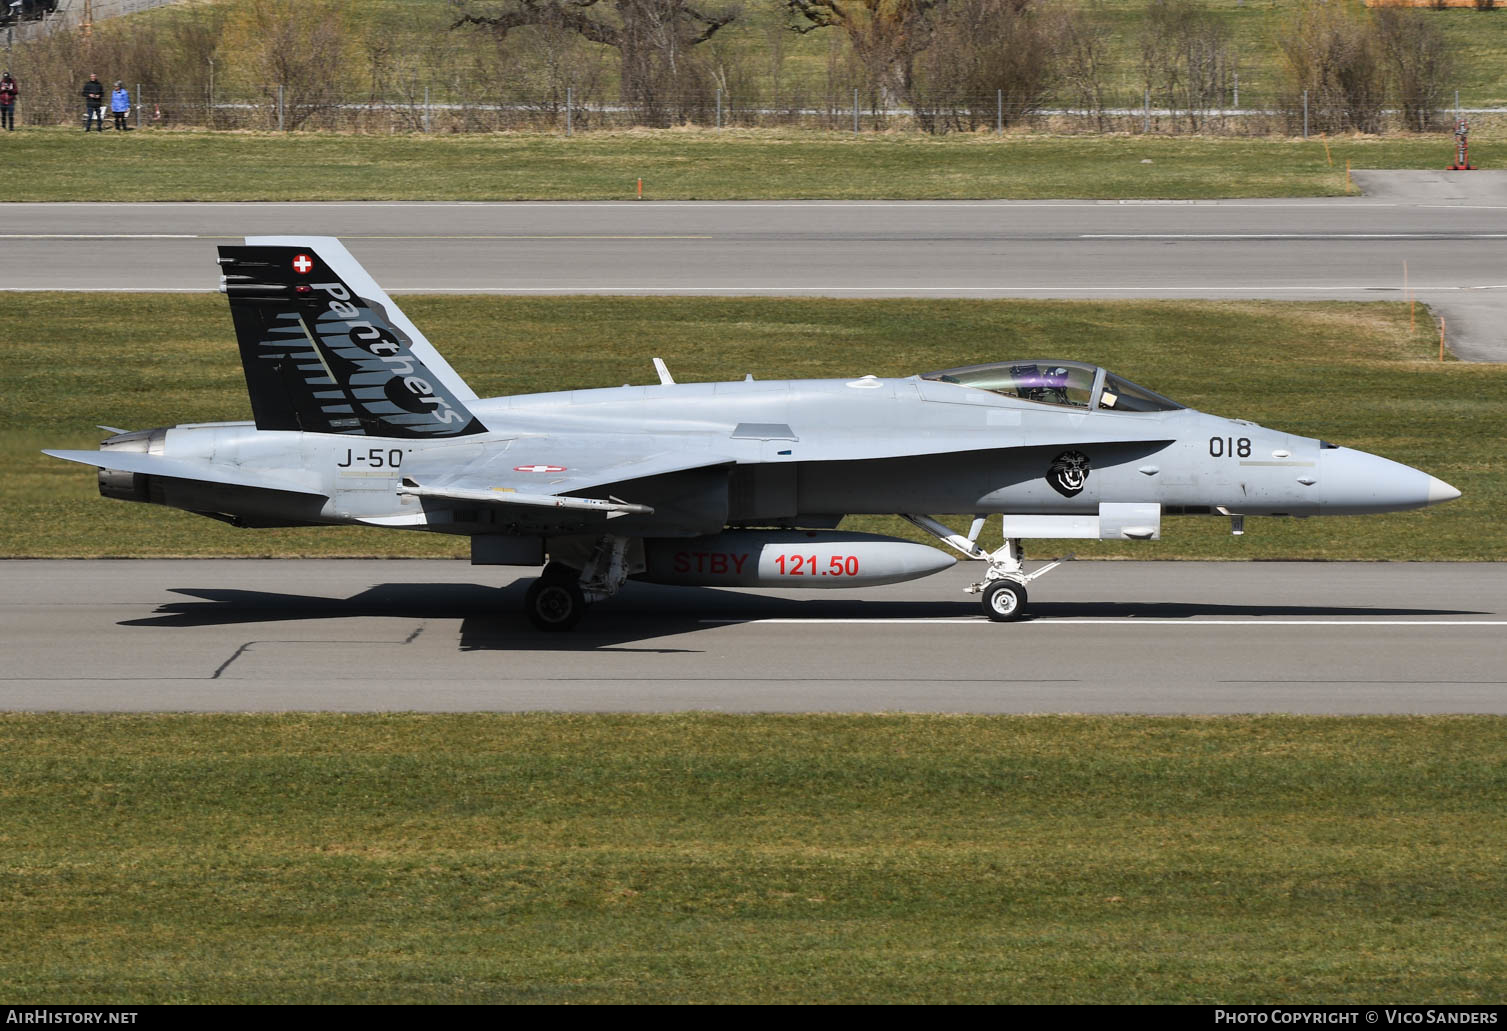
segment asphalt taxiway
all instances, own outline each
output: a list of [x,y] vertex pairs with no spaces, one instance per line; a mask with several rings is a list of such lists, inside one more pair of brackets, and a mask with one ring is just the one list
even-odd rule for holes
[[569,634],[535,633],[519,613],[524,583],[505,569],[448,561],[282,560],[19,561],[1,562],[0,639],[6,659],[0,686],[2,710],[129,711],[524,711],[864,711],[1172,713],[1507,713],[1507,570],[1494,564],[1360,563],[1070,563],[1032,585],[1033,619],[1018,624],[990,624],[962,588],[973,569],[961,567],[912,583],[840,592],[730,591],[631,584]]
[[388,291],[529,294],[688,294],[857,297],[1218,298],[1396,300],[1413,295],[1447,316],[1449,343],[1462,358],[1507,361],[1507,267],[1507,172],[1456,175],[1421,172],[1356,173],[1372,196],[1268,201],[1159,202],[1027,201],[831,202],[273,203],[7,204],[0,246],[6,255],[6,289],[214,290],[218,282],[214,247],[249,235],[314,234],[339,236]]
[[[518,614],[523,588],[504,571],[451,562],[29,561],[4,563],[0,709],[131,710],[888,710],[1006,712],[1507,712],[1507,569],[1489,564],[1073,563],[1033,586],[1033,621],[991,625],[962,591],[968,569],[908,584],[848,592],[727,592],[632,585],[569,635],[537,635]],[[1326,200],[1199,202],[124,204],[5,205],[6,289],[214,290],[214,246],[252,234],[335,234],[393,292],[1029,297],[1154,297],[1395,300],[1412,293],[1448,316],[1450,345],[1464,358],[1507,361],[1507,180],[1502,173],[1356,173],[1369,196]]]

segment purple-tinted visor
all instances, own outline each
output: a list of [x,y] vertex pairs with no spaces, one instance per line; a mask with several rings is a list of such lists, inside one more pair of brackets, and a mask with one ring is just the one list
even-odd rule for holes
[[1067,368],[1058,367],[1043,370],[1035,365],[1010,366],[1010,371],[1017,387],[1038,387],[1065,388],[1069,385]]

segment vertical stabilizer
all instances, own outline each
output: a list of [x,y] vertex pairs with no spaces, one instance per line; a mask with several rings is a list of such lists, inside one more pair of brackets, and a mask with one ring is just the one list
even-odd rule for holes
[[407,438],[439,438],[486,432],[465,404],[477,396],[337,240],[325,237],[248,237],[246,246],[220,246],[221,289],[228,295],[257,428]]

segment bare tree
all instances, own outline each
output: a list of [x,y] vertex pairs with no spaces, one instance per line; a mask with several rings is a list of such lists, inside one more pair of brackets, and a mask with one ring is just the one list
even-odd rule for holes
[[1284,60],[1286,82],[1284,101],[1291,131],[1302,117],[1304,93],[1308,98],[1309,128],[1326,132],[1352,130],[1370,133],[1380,132],[1386,89],[1386,68],[1371,13],[1362,9],[1353,11],[1345,5],[1306,0],[1278,34],[1277,43]]
[[917,60],[917,81],[911,85],[908,98],[922,127],[932,132],[952,128],[973,130],[1000,120],[1005,124],[1017,123],[1039,110],[1056,79],[1055,44],[1050,32],[1051,20],[1038,11],[1033,0],[953,0],[935,9],[931,44]]
[[538,26],[577,33],[585,39],[617,49],[620,58],[622,97],[639,108],[640,117],[651,124],[664,124],[705,105],[706,72],[691,55],[692,48],[708,40],[738,17],[738,8],[704,9],[687,0],[611,0],[610,6],[597,0],[508,0],[479,12],[472,3],[458,2],[459,14],[451,27],[480,26],[502,37],[517,29]]
[[1108,25],[1078,7],[1060,11],[1053,33],[1056,43],[1055,51],[1063,88],[1070,105],[1093,119],[1097,129],[1102,132],[1108,128],[1106,114],[1107,104],[1106,87],[1112,70],[1113,58]]
[[[482,42],[491,44],[466,48],[467,59],[446,88],[453,99],[462,101],[463,124],[510,125],[521,116],[524,121],[554,125],[564,121],[568,105],[576,126],[588,127],[591,105],[605,100],[605,82],[619,78],[610,72],[612,49],[589,41],[571,29],[559,24],[541,24],[506,33],[485,33]],[[441,37],[452,47],[455,37]]]
[[[213,99],[210,95],[213,63],[218,58],[225,25],[225,8],[221,5],[194,4],[175,7],[167,23],[168,50],[171,55],[170,71],[166,71],[158,89],[174,89],[179,91],[178,103],[196,108],[201,98],[205,106],[206,123],[213,125]],[[137,101],[144,104],[148,98],[140,97]],[[169,116],[172,112],[172,100],[169,100]],[[160,105],[155,113],[160,113]]]
[[1153,102],[1187,119],[1190,130],[1199,132],[1213,108],[1221,107],[1235,71],[1235,54],[1224,22],[1197,0],[1152,0],[1146,11],[1140,41],[1142,73]]
[[837,28],[846,36],[864,79],[861,85],[875,95],[875,104],[886,95],[902,99],[910,98],[914,82],[916,57],[930,45],[933,31],[932,10],[948,0],[785,0],[787,8],[798,20],[792,29],[802,34],[825,28]]
[[276,124],[279,89],[282,95],[283,128],[298,129],[318,114],[336,111],[342,99],[342,82],[351,30],[349,4],[334,0],[245,0],[229,13],[220,45],[234,57],[242,75],[251,76],[251,85],[264,98],[268,124]]
[[1447,46],[1442,32],[1425,11],[1381,8],[1376,11],[1375,25],[1394,78],[1398,106],[1406,128],[1424,131],[1436,125],[1444,94],[1443,74],[1448,64]]

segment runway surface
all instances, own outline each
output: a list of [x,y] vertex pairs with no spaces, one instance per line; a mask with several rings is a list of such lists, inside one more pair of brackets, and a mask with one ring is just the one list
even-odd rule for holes
[[[0,708],[87,710],[895,710],[1005,712],[1507,712],[1507,571],[1496,565],[1073,563],[1032,586],[1033,622],[989,624],[961,589],[971,569],[891,587],[840,593],[725,592],[632,585],[569,636],[536,635],[517,614],[523,590],[502,570],[449,562],[5,562]],[[1370,196],[1337,200],[1101,203],[1097,202],[3,205],[6,289],[214,290],[214,247],[252,233],[338,235],[389,290],[432,292],[1020,297],[1151,297],[1400,300],[1407,286],[1449,318],[1451,346],[1464,357],[1507,361],[1507,176],[1357,172]]]
[[1366,173],[1377,197],[1318,200],[1199,202],[818,202],[127,204],[6,204],[1,237],[8,289],[213,290],[218,282],[214,247],[251,234],[339,235],[386,289],[403,292],[433,292],[1107,298],[1404,299],[1406,287],[1447,315],[1451,345],[1465,358],[1507,361],[1507,262],[1507,177],[1483,171],[1452,179],[1443,173]]
[[962,589],[973,569],[960,568],[913,583],[845,592],[722,591],[630,584],[620,596],[591,610],[576,633],[544,636],[529,628],[519,611],[524,586],[505,569],[442,561],[4,561],[0,637],[6,659],[0,684],[0,710],[275,711],[287,710],[856,711],[1223,713],[1258,712],[1351,713],[1507,712],[1507,568],[1491,564],[1070,563],[1032,585],[1033,620],[1016,624],[990,624]]

